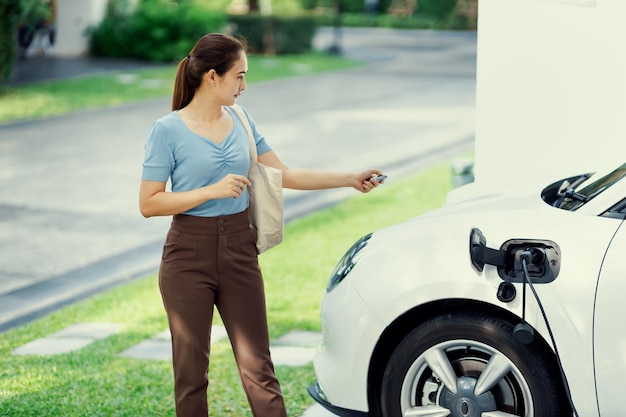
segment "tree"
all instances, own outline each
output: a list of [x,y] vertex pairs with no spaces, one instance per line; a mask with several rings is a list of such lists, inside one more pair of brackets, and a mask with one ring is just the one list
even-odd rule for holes
[[22,25],[26,27],[35,26],[37,22],[52,17],[52,11],[51,0],[0,0],[0,85],[6,83],[11,74],[13,67],[13,63],[17,55],[18,42],[17,38],[18,26]]
[[16,0],[0,0],[0,84],[4,84],[11,74],[13,63],[16,56],[17,43],[16,36],[19,19],[23,11],[23,5],[24,1]]

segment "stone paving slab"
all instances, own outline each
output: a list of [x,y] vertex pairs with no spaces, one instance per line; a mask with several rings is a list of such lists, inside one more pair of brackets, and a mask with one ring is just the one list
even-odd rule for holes
[[79,350],[87,346],[93,342],[93,339],[81,338],[61,338],[49,337],[42,339],[38,339],[20,347],[14,350],[13,353],[17,355],[56,355]]
[[[153,337],[143,341],[118,354],[121,356],[131,357],[139,359],[164,360],[171,360],[171,335],[169,329],[167,329],[159,333]],[[211,334],[211,342],[215,343],[227,337],[226,329],[222,326],[213,326]]]
[[322,339],[321,333],[317,332],[295,330],[288,333],[275,341],[274,344],[278,346],[295,346],[308,347],[315,348],[321,343]]
[[317,332],[295,330],[286,334],[274,342],[270,348],[273,361],[275,365],[298,366],[303,366],[313,361],[316,349],[321,342],[322,338],[321,333]]
[[143,341],[124,351],[119,353],[120,356],[136,358],[137,359],[160,360],[171,360],[172,357],[171,352],[171,341],[156,338],[152,338]]
[[304,366],[313,361],[315,353],[315,348],[296,347],[276,346],[271,346],[270,349],[273,363],[277,366]]
[[32,341],[14,350],[12,354],[21,355],[53,355],[66,353],[82,349],[95,341],[109,336],[118,332],[122,326],[116,324],[106,323],[80,323],[68,327],[52,334],[52,335]]

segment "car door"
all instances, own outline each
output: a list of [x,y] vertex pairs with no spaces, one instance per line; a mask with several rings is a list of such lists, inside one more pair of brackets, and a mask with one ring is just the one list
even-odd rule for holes
[[626,288],[626,225],[623,221],[608,248],[598,280],[594,318],[594,359],[598,405],[600,415],[610,417],[624,414],[624,375],[626,375],[626,326],[624,313]]

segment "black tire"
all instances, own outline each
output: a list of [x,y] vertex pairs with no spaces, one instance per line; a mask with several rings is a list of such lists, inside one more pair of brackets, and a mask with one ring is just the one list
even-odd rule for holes
[[505,321],[484,315],[467,313],[441,316],[423,323],[406,336],[393,353],[384,372],[381,391],[381,407],[383,417],[398,417],[408,415],[423,415],[418,412],[424,407],[440,407],[441,415],[453,417],[474,417],[488,411],[496,411],[522,417],[550,417],[573,416],[564,393],[561,377],[554,363],[554,359],[541,348],[537,340],[527,345],[516,341],[512,334],[513,326]]

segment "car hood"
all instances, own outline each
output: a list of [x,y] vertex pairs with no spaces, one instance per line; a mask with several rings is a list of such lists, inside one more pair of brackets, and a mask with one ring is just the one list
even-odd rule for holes
[[[414,237],[416,233],[424,233],[425,229],[436,229],[441,233],[454,233],[455,229],[465,224],[479,227],[482,223],[504,223],[508,225],[517,218],[539,218],[552,215],[565,214],[563,211],[549,206],[542,201],[540,195],[510,196],[491,194],[493,195],[485,195],[457,202],[448,203],[438,208],[413,218],[403,223],[394,225],[377,231],[373,234],[378,239],[385,239],[385,235],[393,235],[394,239],[404,234]],[[470,229],[467,229],[468,237]]]

